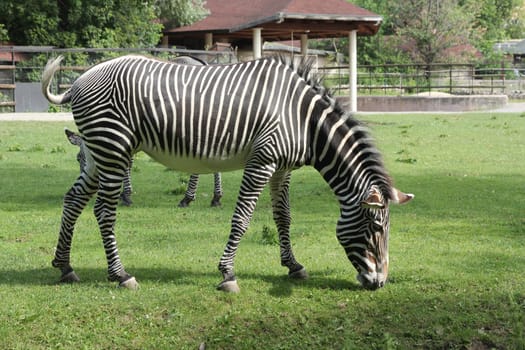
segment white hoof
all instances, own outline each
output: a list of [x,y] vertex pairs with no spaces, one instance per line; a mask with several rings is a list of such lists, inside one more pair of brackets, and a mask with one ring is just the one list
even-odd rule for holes
[[238,285],[236,280],[232,280],[234,281],[225,281],[221,282],[217,288],[219,290],[230,293],[239,293],[240,291],[240,289]]
[[295,279],[308,279],[309,277],[309,276],[305,268],[303,268],[301,269],[291,273],[289,273],[289,277]]
[[133,277],[132,277],[127,280],[120,283],[119,286],[119,287],[128,289],[133,290],[137,290],[139,289],[139,285],[135,278]]

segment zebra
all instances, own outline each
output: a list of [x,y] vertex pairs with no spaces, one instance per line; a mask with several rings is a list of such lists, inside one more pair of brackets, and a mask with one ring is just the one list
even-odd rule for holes
[[[199,178],[199,174],[191,174],[185,194],[177,206],[182,207],[188,207],[196,198],[196,194]],[[126,175],[123,180],[123,189],[120,196],[121,203],[126,206],[130,206],[132,203],[131,197],[132,193],[131,174],[131,170],[133,162],[133,157],[130,163],[130,167],[126,171]],[[214,193],[210,205],[213,207],[217,207],[221,206],[220,200],[223,194],[222,190],[221,173],[214,173]],[[197,57],[186,55],[174,57],[172,62],[180,64],[197,65],[207,65],[207,62]],[[73,145],[81,146],[82,138],[67,129],[66,136]],[[84,155],[81,147],[77,156],[82,172],[82,168],[85,163]],[[80,161],[84,159],[84,163]]]
[[336,236],[357,272],[357,280],[364,288],[373,290],[383,286],[387,280],[389,264],[388,245],[390,224],[389,207],[391,203],[405,204],[415,196],[396,190],[368,129],[340,105],[311,73],[312,62],[306,60],[297,65],[282,57],[268,57],[232,65],[200,66],[180,65],[131,54],[97,64],[79,77],[67,91],[59,95],[52,94],[49,89],[50,83],[62,60],[60,56],[48,62],[42,75],[42,92],[50,102],[59,105],[71,101],[74,119],[82,138],[87,165],[65,196],[57,246],[52,265],[61,270],[61,282],[72,282],[80,280],[70,265],[71,244],[76,220],[92,196],[97,193],[94,209],[104,245],[108,267],[108,279],[130,289],[139,288],[136,279],[125,270],[118,253],[114,229],[120,187],[134,153],[142,151],[166,166],[179,170],[197,173],[221,172],[244,169],[238,197],[232,218],[230,234],[218,266],[223,278],[217,289],[227,292],[240,292],[234,269],[234,259],[240,242],[250,222],[258,197],[267,183],[270,189],[273,217],[278,232],[281,265],[287,268],[289,277],[302,279],[308,277],[306,270],[295,258],[290,239],[290,218],[289,190],[292,171],[306,165],[313,166],[329,185],[339,201],[340,215],[336,228]]
[[[178,206],[182,208],[189,206],[191,202],[195,200],[199,178],[199,174],[191,174],[188,183],[184,196],[179,203]],[[132,192],[131,175],[131,170],[133,162],[133,158],[132,158],[123,180],[122,191],[120,195],[120,200],[123,205],[128,206],[132,204],[131,196]],[[65,136],[72,145],[80,146],[80,150],[77,154],[77,160],[80,166],[81,174],[83,169],[86,165],[86,157],[81,146],[83,142],[82,138],[76,133],[66,128],[65,129]],[[214,173],[214,194],[210,204],[213,207],[217,207],[221,206],[220,200],[223,194],[222,189],[222,185],[221,174],[217,172],[218,173]]]

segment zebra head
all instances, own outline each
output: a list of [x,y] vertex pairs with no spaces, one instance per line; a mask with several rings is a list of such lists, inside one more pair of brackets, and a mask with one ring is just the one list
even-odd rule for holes
[[348,258],[358,273],[357,278],[363,287],[374,290],[385,285],[389,270],[389,259],[388,246],[390,222],[389,205],[397,203],[401,204],[406,203],[415,197],[411,194],[406,194],[394,188],[391,179],[386,170],[380,152],[376,147],[367,127],[342,109],[340,105],[332,100],[326,99],[326,103],[320,118],[314,119],[314,130],[312,140],[312,164],[318,170],[337,196],[340,206],[341,215],[337,224],[336,235]]
[[388,276],[389,260],[388,247],[390,222],[389,213],[389,204],[405,204],[415,196],[411,194],[406,194],[393,187],[385,191],[376,185],[371,185],[362,200],[351,210],[347,211],[343,209],[337,227],[337,237],[344,248],[349,259],[358,272],[357,279],[364,288],[374,290],[384,286]]

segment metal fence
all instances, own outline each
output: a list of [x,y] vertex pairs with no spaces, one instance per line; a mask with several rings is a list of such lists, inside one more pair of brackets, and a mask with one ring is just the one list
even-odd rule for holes
[[[358,66],[358,94],[363,95],[408,95],[424,93],[439,92],[457,95],[475,95],[504,94],[518,98],[523,95],[523,89],[525,89],[525,72],[512,68],[498,68],[468,64],[449,64],[419,65],[407,64],[405,65],[390,65]],[[349,78],[348,66],[336,66],[334,67],[319,67],[319,71],[323,74],[326,85],[339,95],[349,94],[348,85]]]
[[[459,95],[474,95],[505,94],[515,98],[525,98],[525,78],[524,71],[506,68],[497,68],[470,64],[398,65],[388,65],[358,66],[358,95],[407,95],[437,92]],[[21,100],[28,100],[25,96],[17,98],[17,91],[32,93],[37,98],[44,99],[41,95],[39,85],[43,68],[49,58],[62,54],[65,58],[54,85],[55,91],[60,91],[70,86],[75,79],[90,66],[104,60],[130,53],[151,55],[162,59],[169,60],[182,55],[189,55],[197,57],[211,64],[225,64],[237,62],[235,51],[210,51],[158,48],[144,49],[87,49],[83,48],[69,49],[58,49],[50,47],[0,47],[0,112],[18,111]],[[337,95],[349,95],[349,73],[348,66],[326,66],[317,68],[318,72],[324,76],[324,83]]]
[[36,99],[42,99],[39,86],[43,70],[48,59],[60,55],[64,55],[64,61],[57,77],[54,81],[54,88],[58,91],[69,87],[75,79],[91,66],[104,60],[127,54],[142,54],[156,57],[168,61],[178,56],[189,55],[196,57],[210,64],[229,64],[237,61],[235,52],[230,50],[220,51],[211,51],[161,48],[141,49],[102,48],[98,49],[90,48],[59,49],[51,47],[0,47],[0,112],[25,111],[26,105],[21,103]]

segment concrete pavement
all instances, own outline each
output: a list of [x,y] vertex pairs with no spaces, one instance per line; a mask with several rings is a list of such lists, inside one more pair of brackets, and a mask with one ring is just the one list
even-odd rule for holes
[[72,113],[48,113],[42,112],[44,113],[0,113],[0,121],[73,121]]
[[[0,121],[73,121],[72,115],[70,112],[48,113],[42,112],[44,113],[0,113]],[[510,102],[506,106],[492,110],[484,110],[478,112],[503,113],[525,113],[525,102]],[[435,111],[433,112],[358,112],[358,114],[378,114],[395,113],[399,114],[416,113],[451,113],[456,114],[462,112],[445,112]],[[473,110],[469,113],[475,112]]]

